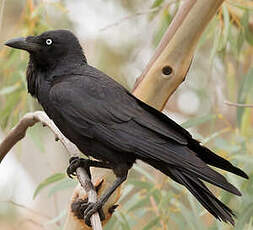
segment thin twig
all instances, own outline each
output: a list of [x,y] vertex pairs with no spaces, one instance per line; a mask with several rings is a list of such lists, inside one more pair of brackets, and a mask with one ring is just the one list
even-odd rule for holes
[[229,106],[238,107],[242,107],[253,108],[253,104],[245,104],[235,103],[228,101],[224,101],[224,105],[225,104]]
[[108,25],[100,29],[99,28],[99,32],[101,32],[107,30],[111,28],[119,25],[124,22],[132,19],[139,16],[143,15],[148,14],[159,11],[162,7],[163,6],[158,6],[160,7],[151,8],[153,9],[148,9],[143,11],[135,12],[134,14],[126,16],[120,19],[116,22]]
[[2,0],[2,2],[0,10],[0,31],[1,33],[3,22],[3,15],[5,4],[5,0]]
[[49,219],[53,219],[51,217],[44,214],[40,213],[37,211],[23,205],[15,202],[12,200],[7,200],[5,201],[0,201],[0,203],[8,203],[20,208],[24,209],[29,212],[35,215],[39,216],[43,218]]
[[[36,123],[41,122],[44,126],[48,126],[55,135],[56,140],[60,140],[66,149],[70,156],[75,156],[79,155],[79,151],[77,147],[64,136],[49,117],[47,116],[45,112],[41,111],[36,111],[38,112],[30,113],[26,114],[19,122],[4,139],[0,145],[0,163],[2,160],[16,143],[25,137],[27,129],[35,125]],[[80,183],[88,195],[89,202],[96,202],[97,198],[97,194],[87,173],[84,169],[78,168],[76,173]],[[102,230],[102,225],[98,213],[94,213],[91,218],[91,223],[94,230]]]
[[21,221],[19,221],[16,225],[18,230],[19,228],[20,230],[20,227],[28,222],[32,223],[33,225],[37,225],[36,226],[41,228],[42,229],[46,229],[44,225],[38,222],[33,220],[33,219],[26,218]]

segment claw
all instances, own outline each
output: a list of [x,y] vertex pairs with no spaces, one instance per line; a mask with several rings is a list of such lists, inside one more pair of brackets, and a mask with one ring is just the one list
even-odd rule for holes
[[77,157],[71,157],[69,161],[70,165],[68,167],[66,171],[67,174],[72,180],[73,176],[76,176],[76,169],[80,167],[82,167],[86,169],[88,174],[90,174],[89,171],[90,171],[89,168],[89,160],[84,159]]
[[76,202],[72,203],[71,208],[75,215],[79,219],[85,219],[86,226],[87,225],[91,227],[90,217],[96,212],[98,212],[101,221],[105,220],[105,215],[102,208],[99,207],[101,206],[96,204],[98,203],[94,203],[88,202],[88,201],[87,197],[85,200],[77,200]]
[[[102,205],[101,202],[98,201],[95,203],[92,202],[88,203],[87,207],[84,212],[85,213],[83,213],[86,225],[91,226],[91,224],[90,219],[93,214],[97,212],[99,212],[100,213],[102,209]],[[105,217],[104,212],[102,215],[103,220]]]
[[112,214],[114,213],[116,209],[119,205],[117,204],[112,206],[108,209],[108,211],[111,215]]
[[69,160],[70,165],[72,162],[72,161],[77,160],[80,158],[78,157],[71,157]]
[[83,213],[82,208],[83,204],[87,204],[88,202],[88,198],[87,198],[83,200],[81,199],[80,199],[76,201],[71,204],[71,209],[75,216],[79,219],[83,219]]

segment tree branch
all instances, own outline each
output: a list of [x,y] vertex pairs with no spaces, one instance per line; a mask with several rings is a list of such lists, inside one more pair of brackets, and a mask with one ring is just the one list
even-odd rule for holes
[[[70,156],[79,156],[79,151],[76,146],[65,137],[56,126],[51,119],[47,116],[45,112],[37,111],[38,112],[30,113],[26,114],[4,139],[0,145],[0,163],[14,145],[23,138],[25,137],[27,129],[35,125],[36,123],[41,122],[44,126],[48,126],[55,135],[56,140],[60,140],[66,149]],[[76,172],[80,183],[88,195],[89,201],[92,202],[96,202],[97,196],[96,192],[94,188],[86,171],[82,168],[78,168]],[[91,218],[91,223],[94,230],[102,230],[102,227],[98,213],[94,213]]]
[[216,13],[216,12],[224,0],[188,0],[183,3],[161,41],[152,58],[146,67],[142,75],[138,78],[134,88],[134,95],[143,101],[159,110],[163,109],[167,101],[172,94],[183,81],[191,65],[194,50],[201,35],[211,19]]
[[253,108],[253,104],[245,104],[235,103],[227,101],[224,101],[224,104],[229,105],[227,106],[240,107]]
[[99,32],[105,31],[115,26],[117,26],[126,21],[142,15],[149,14],[153,13],[154,12],[158,11],[163,8],[160,6],[161,7],[156,7],[154,8],[141,11],[135,12],[134,14],[126,16],[120,19],[116,22],[108,25],[98,30],[101,31]]

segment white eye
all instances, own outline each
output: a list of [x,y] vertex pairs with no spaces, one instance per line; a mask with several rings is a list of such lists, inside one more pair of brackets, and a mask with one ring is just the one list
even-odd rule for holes
[[46,43],[47,45],[51,45],[53,43],[52,39],[46,39]]

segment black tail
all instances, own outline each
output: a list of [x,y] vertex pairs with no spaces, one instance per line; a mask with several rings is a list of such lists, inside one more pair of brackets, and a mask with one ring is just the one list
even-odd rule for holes
[[207,210],[215,217],[220,220],[231,223],[233,226],[234,224],[233,216],[234,218],[235,216],[231,209],[217,199],[201,180],[204,180],[216,185],[236,195],[240,195],[240,192],[231,184],[220,174],[216,172],[207,166],[206,170],[203,170],[202,176],[198,173],[181,168],[173,168],[169,167],[166,163],[159,161],[150,160],[146,160],[147,163],[158,169],[163,173],[171,178],[177,182],[185,186],[204,207]]
[[199,142],[193,139],[192,139],[189,144],[189,148],[196,153],[197,153],[197,156],[207,164],[211,165],[218,168],[228,171],[242,177],[247,179],[249,178],[247,174],[240,169],[234,166],[228,161],[221,157],[217,155],[207,148],[203,146],[201,146]]
[[233,226],[234,224],[233,216],[234,218],[235,216],[231,209],[224,204],[215,197],[212,193],[198,178],[183,172],[173,169],[174,170],[170,170],[170,176],[179,183],[185,186],[196,198],[211,214],[219,220],[221,220],[225,222],[230,222]]

